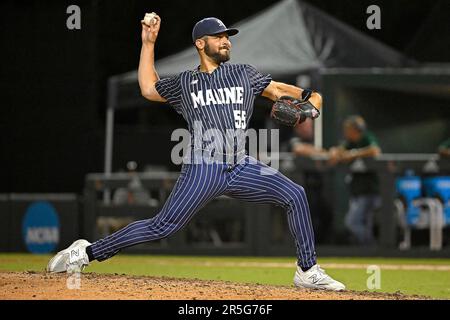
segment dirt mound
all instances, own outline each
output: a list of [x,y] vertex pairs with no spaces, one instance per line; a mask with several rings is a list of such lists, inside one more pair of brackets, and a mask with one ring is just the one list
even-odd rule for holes
[[88,300],[92,299],[131,300],[139,299],[150,300],[206,300],[210,299],[229,300],[318,300],[326,299],[339,300],[394,299],[417,299],[422,297],[414,296],[407,296],[400,294],[387,294],[349,291],[343,292],[327,292],[315,290],[299,289],[294,287],[253,284],[243,284],[221,281],[212,281],[193,279],[184,279],[121,275],[117,274],[102,274],[88,273],[82,274],[79,278],[65,274],[49,274],[37,272],[2,272],[0,276],[0,299],[67,299],[74,300],[79,299]]

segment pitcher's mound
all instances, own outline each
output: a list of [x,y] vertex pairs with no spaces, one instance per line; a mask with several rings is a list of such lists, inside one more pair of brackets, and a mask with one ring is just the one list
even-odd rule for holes
[[137,276],[87,273],[79,275],[55,274],[49,274],[37,272],[1,272],[0,277],[0,300],[11,299],[98,299],[133,300],[137,299],[176,300],[204,300],[209,299],[232,300],[307,300],[330,299],[336,300],[375,299],[418,299],[418,296],[408,296],[400,294],[388,294],[350,291],[340,292],[328,292],[316,290],[300,289],[290,286],[282,286],[251,284],[244,284],[229,282],[192,279],[182,279],[159,277]]

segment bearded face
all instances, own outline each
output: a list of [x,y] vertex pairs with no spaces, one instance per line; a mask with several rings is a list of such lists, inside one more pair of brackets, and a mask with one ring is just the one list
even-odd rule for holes
[[205,41],[205,45],[204,50],[205,54],[217,64],[219,64],[227,61],[230,60],[230,51],[231,47],[230,47],[229,43],[221,44],[217,45],[213,44],[211,44],[207,41]]

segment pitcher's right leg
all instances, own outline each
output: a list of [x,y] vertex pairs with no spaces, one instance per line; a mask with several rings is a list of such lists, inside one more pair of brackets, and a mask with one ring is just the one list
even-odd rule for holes
[[223,192],[225,185],[222,177],[223,165],[217,164],[195,164],[193,165],[185,165],[177,182],[171,194],[160,212],[154,217],[150,219],[133,222],[126,227],[119,231],[95,242],[90,247],[93,258],[99,261],[105,260],[118,253],[121,249],[141,243],[152,241],[168,237],[178,231],[189,222],[196,212],[197,212],[211,200],[219,195]]
[[61,251],[52,258],[47,267],[48,272],[65,272],[71,269],[80,271],[93,260],[103,261],[117,254],[121,249],[141,243],[165,238],[176,232],[186,225],[197,212],[211,200],[224,192],[226,184],[224,177],[226,166],[219,164],[197,164],[193,165],[184,165],[176,184],[161,211],[153,218],[134,222],[122,229],[110,235],[91,244],[84,240],[75,241],[69,248]]

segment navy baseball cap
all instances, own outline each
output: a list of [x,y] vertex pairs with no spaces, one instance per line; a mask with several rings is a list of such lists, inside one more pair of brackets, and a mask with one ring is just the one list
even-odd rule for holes
[[214,17],[209,17],[203,19],[196,23],[193,29],[192,34],[192,38],[193,42],[202,37],[206,35],[212,35],[219,34],[225,32],[230,36],[236,35],[239,31],[237,29],[227,28],[224,23],[220,20]]

